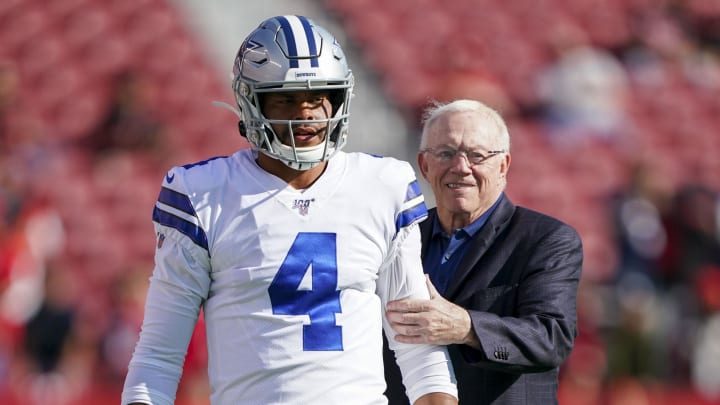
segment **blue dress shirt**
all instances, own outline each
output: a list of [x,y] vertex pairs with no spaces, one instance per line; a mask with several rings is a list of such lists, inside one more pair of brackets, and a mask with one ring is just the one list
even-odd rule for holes
[[467,246],[466,242],[476,234],[482,227],[503,198],[505,194],[501,194],[497,201],[484,213],[474,221],[462,228],[456,229],[449,235],[443,231],[437,216],[435,216],[432,233],[426,255],[423,261],[424,271],[429,275],[432,282],[440,294],[444,295],[450,280],[455,271],[459,265]]

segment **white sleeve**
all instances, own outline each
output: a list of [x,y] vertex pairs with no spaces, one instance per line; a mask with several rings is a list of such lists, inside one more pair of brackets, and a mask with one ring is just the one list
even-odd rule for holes
[[155,224],[160,236],[164,239],[155,252],[155,268],[152,275],[146,301],[144,319],[140,337],[131,360],[122,395],[122,404],[136,402],[155,405],[172,405],[175,399],[178,383],[181,376],[186,353],[199,313],[200,308],[208,294],[210,282],[207,252],[173,229]]
[[[394,341],[395,333],[391,327],[383,310],[383,327],[388,340],[390,349],[394,351],[397,362],[402,374],[403,383],[408,397],[412,403],[425,394],[436,392],[447,393],[457,398],[457,391],[454,374],[446,347],[427,344],[405,344]],[[381,269],[378,281],[378,292],[384,309],[388,301],[410,297],[414,298],[429,299],[429,294],[425,281],[420,254],[421,245],[419,228],[417,223],[401,229],[394,241],[390,256]]]

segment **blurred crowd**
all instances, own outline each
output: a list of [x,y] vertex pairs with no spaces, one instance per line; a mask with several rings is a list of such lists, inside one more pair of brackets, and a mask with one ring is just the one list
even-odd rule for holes
[[[161,126],[143,106],[141,81],[129,73],[118,77],[115,95],[107,104],[107,110],[95,129],[71,141],[59,141],[31,106],[23,104],[19,85],[21,76],[11,60],[0,64],[0,402],[6,404],[20,403],[49,404],[117,402],[118,386],[122,380],[139,329],[153,243],[152,228],[142,228],[149,235],[141,241],[149,247],[143,250],[116,249],[112,234],[128,228],[110,226],[101,216],[121,216],[123,211],[113,208],[138,195],[123,196],[108,191],[120,187],[116,182],[133,182],[131,166],[160,162]],[[148,221],[151,197],[142,197],[144,214],[135,205],[125,218],[133,224]],[[141,187],[122,187],[124,192],[148,193]]]
[[[575,2],[596,12],[588,25],[559,24],[547,27],[547,64],[530,59],[516,63],[538,64],[532,75],[515,71],[512,81],[481,70],[455,69],[440,73],[443,92],[427,89],[426,98],[481,97],[504,113],[512,127],[529,138],[516,135],[512,177],[526,177],[525,190],[512,189],[520,203],[555,205],[580,191],[557,182],[543,194],[532,191],[543,183],[531,171],[547,159],[574,159],[572,165],[579,173],[609,150],[618,166],[599,168],[588,181],[592,197],[555,215],[607,228],[610,238],[599,243],[588,235],[585,245],[601,253],[590,256],[579,299],[580,336],[561,376],[561,405],[720,404],[720,160],[715,153],[720,152],[720,2],[709,0],[667,1],[635,0],[623,2],[647,10],[625,31],[603,20],[602,1]],[[160,180],[170,164],[184,163],[192,151],[178,151],[175,128],[156,114],[157,87],[141,69],[118,69],[108,80],[111,85],[96,120],[73,137],[57,136],[56,129],[29,101],[23,82],[28,76],[16,59],[0,59],[0,404],[117,403],[122,381],[139,329],[155,243],[150,217]],[[207,404],[202,324],[191,343],[178,404]],[[394,93],[401,85],[386,88],[413,126],[424,99]],[[348,3],[371,4],[369,0],[342,3],[338,0],[324,2],[341,20],[349,18]],[[457,52],[455,65],[474,66],[470,56]],[[601,218],[587,218],[586,206],[602,206]],[[676,134],[672,137],[660,137],[659,131]],[[592,139],[590,152],[581,150]],[[354,33],[361,49],[363,37]]]

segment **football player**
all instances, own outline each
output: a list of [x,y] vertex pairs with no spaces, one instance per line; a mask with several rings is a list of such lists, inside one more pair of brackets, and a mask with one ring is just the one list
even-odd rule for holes
[[330,33],[304,16],[277,16],[265,21],[245,39],[235,59],[233,87],[239,109],[239,130],[252,146],[231,155],[171,169],[165,177],[152,215],[158,239],[142,331],[129,367],[122,396],[122,404],[173,404],[186,352],[201,307],[206,321],[209,376],[212,404],[386,404],[382,357],[382,328],[390,336],[408,396],[416,404],[456,404],[457,390],[446,350],[440,346],[395,343],[383,310],[387,301],[407,297],[425,298],[429,296],[422,271],[418,224],[428,214],[412,168],[407,162],[366,154],[341,152],[348,138],[349,107],[354,80],[340,45]]

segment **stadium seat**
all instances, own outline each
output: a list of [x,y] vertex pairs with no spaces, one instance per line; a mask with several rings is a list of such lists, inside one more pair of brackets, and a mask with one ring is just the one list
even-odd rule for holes
[[2,38],[2,45],[11,49],[19,49],[23,46],[28,45],[30,41],[43,35],[44,31],[50,28],[52,22],[48,16],[40,6],[36,6],[30,5],[18,6],[10,9],[3,18],[0,25],[0,38]]
[[109,78],[128,70],[134,65],[135,57],[133,51],[129,45],[119,33],[115,32],[104,32],[104,33],[89,40],[82,48],[77,51],[77,58],[79,62],[83,64],[88,74],[96,77],[105,78]]
[[69,12],[67,16],[63,18],[59,29],[64,40],[69,46],[76,49],[81,48],[98,37],[103,35],[112,28],[112,18],[103,7],[97,6],[84,5]]

